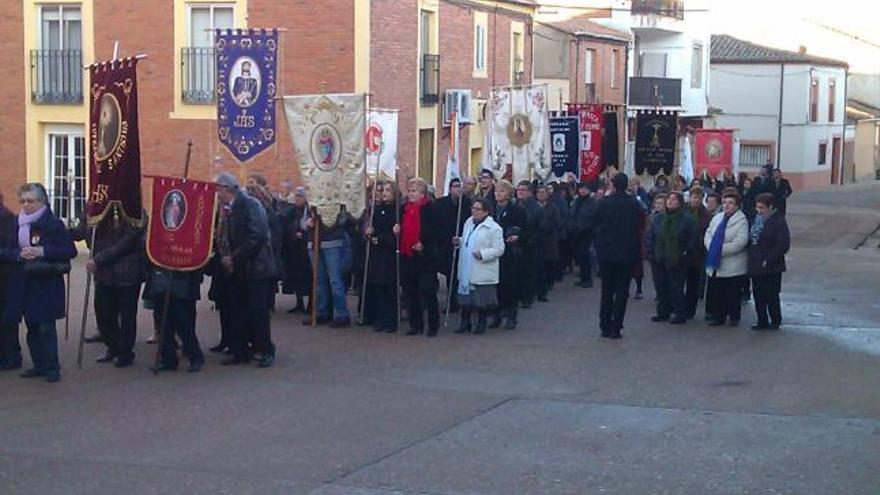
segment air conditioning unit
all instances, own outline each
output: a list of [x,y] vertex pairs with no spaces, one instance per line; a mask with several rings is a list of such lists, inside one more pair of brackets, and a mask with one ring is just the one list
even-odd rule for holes
[[451,115],[454,111],[458,118],[458,124],[471,124],[472,102],[472,95],[471,90],[446,90],[445,95],[445,99],[443,111],[443,121],[445,126],[451,125]]

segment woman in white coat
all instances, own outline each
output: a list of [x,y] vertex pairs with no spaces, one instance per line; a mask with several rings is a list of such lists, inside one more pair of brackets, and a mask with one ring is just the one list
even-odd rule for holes
[[491,216],[491,203],[483,198],[474,198],[471,210],[472,216],[465,222],[461,237],[452,241],[459,247],[457,296],[461,311],[461,323],[456,333],[463,333],[472,331],[471,317],[475,310],[477,314],[477,323],[472,333],[481,334],[485,332],[487,325],[487,318],[493,308],[498,305],[497,286],[499,282],[499,260],[505,249],[502,229]]
[[707,252],[706,259],[706,272],[708,277],[706,301],[707,315],[710,326],[722,326],[727,319],[732,327],[738,325],[741,314],[742,289],[748,270],[748,253],[749,227],[747,218],[740,208],[741,204],[739,194],[729,193],[722,197],[722,211],[713,217],[703,237]]

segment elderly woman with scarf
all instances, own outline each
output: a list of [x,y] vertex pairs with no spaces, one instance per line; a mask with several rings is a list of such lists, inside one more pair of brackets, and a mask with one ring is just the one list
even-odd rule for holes
[[686,303],[684,296],[684,287],[688,264],[689,253],[693,250],[696,238],[696,220],[683,208],[684,198],[680,192],[671,192],[668,197],[665,212],[653,217],[646,239],[646,252],[652,263],[657,293],[657,313],[651,320],[655,322],[668,321],[673,324],[684,324],[687,319]]
[[737,193],[728,193],[722,197],[722,211],[713,217],[704,236],[704,243],[707,250],[705,267],[708,276],[707,291],[707,314],[710,326],[722,326],[728,318],[731,326],[738,325],[741,314],[741,293],[748,266],[748,255],[747,251],[749,236],[748,220],[740,208],[740,199]]
[[11,228],[12,236],[0,249],[0,262],[14,262],[7,292],[7,302],[2,321],[7,324],[18,324],[23,318],[27,327],[27,341],[34,367],[21,373],[22,378],[43,377],[49,382],[58,382],[60,377],[55,321],[65,317],[65,289],[62,275],[70,270],[70,262],[77,254],[72,238],[60,220],[56,218],[47,204],[48,198],[45,188],[39,183],[27,183],[18,189],[21,211]]
[[785,218],[775,207],[775,196],[771,193],[762,193],[756,197],[755,205],[757,214],[750,233],[749,272],[752,278],[757,322],[751,330],[776,330],[780,328],[782,317],[779,295],[781,290],[781,277],[786,268],[785,255],[790,247],[790,232]]
[[454,243],[459,246],[457,295],[461,311],[461,323],[456,333],[463,333],[471,331],[472,327],[471,315],[475,309],[477,313],[477,323],[472,333],[481,334],[486,331],[488,314],[498,305],[497,288],[499,280],[499,261],[505,250],[505,241],[502,229],[491,216],[491,204],[486,198],[475,198],[471,208],[471,217],[466,221],[461,238],[454,239]]

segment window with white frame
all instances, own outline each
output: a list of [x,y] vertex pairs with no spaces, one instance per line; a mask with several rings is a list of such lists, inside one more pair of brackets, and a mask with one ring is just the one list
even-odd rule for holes
[[610,74],[610,88],[619,88],[619,83],[617,73],[619,67],[620,49],[612,49],[612,56],[610,62],[611,67]]
[[39,103],[77,103],[82,101],[82,23],[80,4],[41,5],[38,10],[39,20],[38,48],[31,51],[32,87],[32,99]]
[[46,134],[47,186],[51,207],[56,216],[66,221],[80,218],[85,206],[87,192],[86,187],[86,158],[84,133],[80,130],[76,130],[72,128],[50,128]]
[[769,144],[748,144],[742,143],[740,146],[739,165],[742,166],[760,167],[771,161],[772,146]]
[[596,101],[596,73],[597,53],[595,49],[586,49],[584,59],[584,75],[585,95],[584,102],[588,103],[592,103]]
[[692,50],[691,75],[691,88],[702,88],[703,70],[703,45],[700,43],[694,43]]
[[188,23],[187,46],[182,49],[183,79],[183,98],[185,102],[196,104],[210,104],[214,102],[215,76],[214,29],[230,29],[234,27],[234,4],[228,3],[191,3],[187,5]]
[[479,20],[475,23],[474,44],[474,67],[475,71],[482,71],[486,70],[486,62],[487,26]]

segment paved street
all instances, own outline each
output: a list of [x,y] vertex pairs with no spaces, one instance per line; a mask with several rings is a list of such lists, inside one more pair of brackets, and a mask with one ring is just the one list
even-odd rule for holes
[[[785,331],[774,333],[749,332],[755,313],[748,305],[740,328],[708,328],[699,319],[681,328],[653,323],[650,281],[645,301],[631,301],[622,342],[599,339],[597,325],[598,289],[575,289],[570,277],[551,294],[551,302],[523,311],[520,329],[479,336],[443,333],[436,339],[379,334],[363,329],[314,329],[300,326],[301,315],[276,314],[272,326],[280,356],[274,368],[220,367],[214,354],[200,374],[170,373],[155,377],[146,370],[155,348],[145,343],[151,323],[147,311],[142,311],[136,366],[122,370],[94,363],[101,346],[87,345],[85,369],[77,371],[74,330],[79,328],[80,309],[73,310],[70,340],[62,345],[63,382],[55,385],[19,379],[15,373],[0,376],[0,494],[305,494],[309,495],[608,494],[880,494],[880,300],[880,187],[863,185],[795,195],[789,214],[794,243],[783,285]],[[205,349],[218,341],[218,317],[205,302],[200,306],[199,335]],[[81,265],[74,270],[74,306],[81,306],[85,273]],[[282,297],[278,306],[286,310],[292,302]]]

